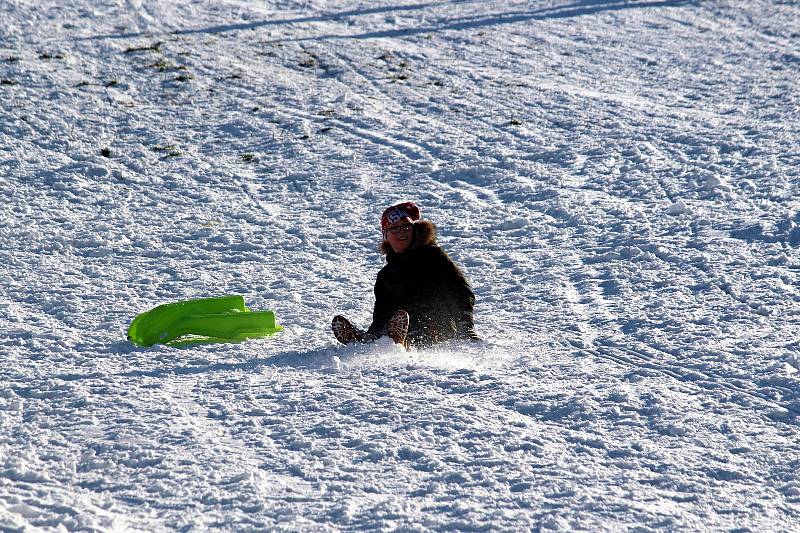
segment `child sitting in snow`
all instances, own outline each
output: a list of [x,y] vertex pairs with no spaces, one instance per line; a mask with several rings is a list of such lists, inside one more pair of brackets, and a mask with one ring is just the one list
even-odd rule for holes
[[432,222],[420,219],[420,210],[413,202],[406,202],[386,208],[381,218],[383,241],[379,249],[386,257],[387,264],[379,271],[374,289],[375,301],[372,323],[367,331],[359,330],[340,314],[334,317],[332,327],[335,337],[343,344],[372,342],[382,336],[388,335],[398,344],[405,346],[425,346],[452,339],[478,340],[473,323],[473,309],[475,297],[465,276],[436,242],[436,227]]

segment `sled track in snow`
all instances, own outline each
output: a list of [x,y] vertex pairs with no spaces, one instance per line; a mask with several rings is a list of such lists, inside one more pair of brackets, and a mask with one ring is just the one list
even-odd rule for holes
[[795,425],[800,424],[795,418],[800,418],[800,408],[793,405],[783,405],[770,398],[764,393],[760,393],[730,384],[725,379],[704,371],[693,369],[689,371],[676,366],[656,362],[654,358],[647,355],[647,351],[658,351],[657,349],[639,344],[638,350],[622,346],[616,341],[609,338],[601,338],[594,341],[594,348],[587,348],[576,341],[564,340],[564,344],[570,349],[604,360],[619,364],[634,369],[640,369],[652,371],[671,378],[685,385],[694,385],[693,389],[702,389],[708,391],[717,391],[721,389],[734,394],[744,395],[777,411],[767,414],[771,419]]
[[367,143],[383,148],[389,149],[412,161],[433,161],[434,157],[427,149],[418,144],[395,137],[387,133],[383,134],[377,133],[373,130],[358,126],[342,118],[335,118],[306,113],[296,109],[285,108],[279,112],[275,112],[294,119],[305,120],[322,127],[333,127]]
[[[527,137],[489,117],[503,117],[503,120],[512,118],[518,110],[516,106],[502,99],[494,99],[493,104],[501,108],[502,113],[488,112],[484,109],[475,109],[476,113],[463,113],[469,116],[475,116],[478,112],[485,116],[480,121],[487,129],[502,137],[522,143],[525,148],[532,149],[536,148]],[[414,71],[416,84],[403,82],[403,99],[413,101],[404,103],[426,106],[436,105],[431,102],[432,92],[448,90],[447,86],[437,85],[442,80],[431,78],[432,74],[441,74],[441,70],[434,71],[426,70]],[[397,102],[397,95],[390,94],[387,86],[393,82],[377,80],[345,54],[334,50],[333,54],[338,63],[335,67],[345,69],[364,83],[372,94],[383,102]],[[460,138],[467,137],[484,144],[492,144],[492,140],[487,139],[487,131],[474,131],[461,120],[447,121],[438,120],[435,113],[430,113],[425,116],[427,127],[434,131],[449,133]],[[336,122],[332,120],[328,122],[356,136],[370,140],[382,139],[378,143],[407,148],[410,143],[406,140],[381,138],[373,132],[367,132],[350,124]],[[411,157],[402,150],[398,150],[411,159],[435,159],[434,152],[417,143],[412,145],[412,153],[424,154],[425,157]],[[342,82],[346,88],[356,90],[351,84]],[[448,81],[454,76],[448,73]]]
[[[660,355],[672,360],[676,354],[655,347],[617,331],[611,336],[604,330],[618,322],[613,307],[604,298],[596,280],[603,277],[575,251],[569,253],[563,243],[551,242],[553,246],[563,251],[563,266],[570,274],[568,278],[561,278],[566,300],[571,308],[578,326],[579,340],[563,338],[568,348],[596,358],[613,362],[630,368],[651,371],[673,379],[698,391],[722,391],[746,397],[775,410],[767,415],[773,420],[800,426],[800,403],[780,403],[769,394],[770,390],[783,393],[792,392],[777,387],[745,388],[731,383],[731,378],[705,370],[658,362]],[[661,261],[692,270],[697,274],[697,279],[707,279],[709,283],[719,287],[718,273],[703,270],[695,265],[661,249],[657,241],[641,248],[650,252]],[[748,305],[756,312],[755,306],[718,287],[731,298]],[[692,351],[682,346],[688,353]]]

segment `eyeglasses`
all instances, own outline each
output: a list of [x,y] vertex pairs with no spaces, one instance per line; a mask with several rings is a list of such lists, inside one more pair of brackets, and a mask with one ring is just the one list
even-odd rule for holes
[[406,232],[411,230],[413,225],[409,224],[404,224],[400,226],[395,226],[387,228],[387,231],[393,234],[397,234],[401,232]]

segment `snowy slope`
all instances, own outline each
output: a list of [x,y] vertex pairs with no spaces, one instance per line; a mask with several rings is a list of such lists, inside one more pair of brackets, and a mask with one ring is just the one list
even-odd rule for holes
[[[0,529],[132,531],[575,530],[793,530],[800,519],[800,91],[800,4],[787,1],[552,0],[548,1],[203,1],[6,1],[0,3],[0,474]],[[387,345],[337,348],[327,328],[337,312],[368,325],[375,274],[380,267],[378,218],[385,205],[413,198],[439,227],[441,243],[469,275],[478,298],[475,322],[486,343],[405,354]],[[280,336],[233,345],[135,348],[124,337],[133,316],[163,302],[242,293],[252,309],[274,309],[285,330]]]

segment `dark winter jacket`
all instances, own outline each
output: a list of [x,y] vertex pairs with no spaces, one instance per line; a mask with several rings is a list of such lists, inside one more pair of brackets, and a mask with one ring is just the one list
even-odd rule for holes
[[411,246],[402,254],[394,253],[387,242],[382,243],[381,251],[386,253],[387,264],[379,271],[374,290],[376,299],[373,315],[373,321],[367,333],[367,337],[376,338],[385,334],[388,321],[393,312],[400,309],[406,310],[410,316],[408,340],[411,345],[425,345],[452,339],[478,339],[474,330],[473,317],[474,295],[463,273],[436,243],[436,227],[432,222],[420,220],[413,224],[414,235]]

